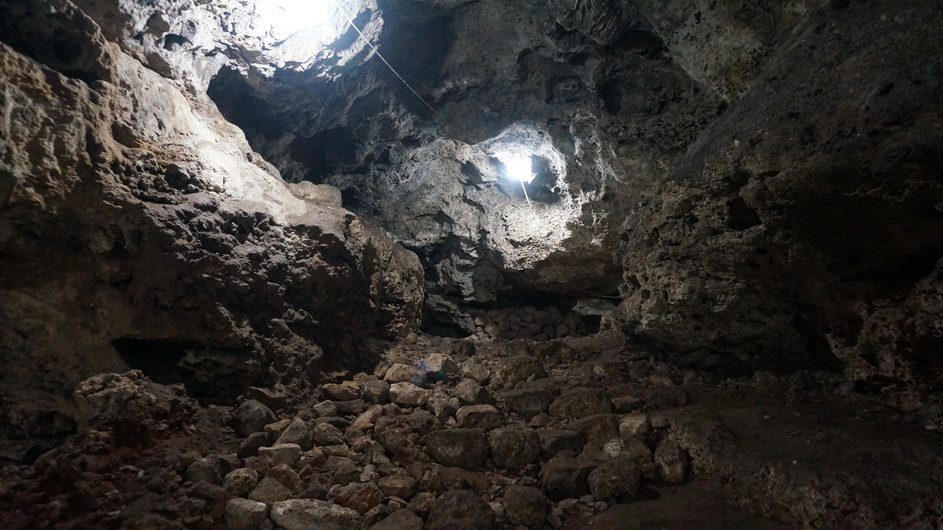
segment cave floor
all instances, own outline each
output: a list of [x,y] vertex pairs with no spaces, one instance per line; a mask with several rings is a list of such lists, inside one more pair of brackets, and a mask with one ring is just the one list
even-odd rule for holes
[[479,342],[423,336],[391,345],[373,373],[330,373],[309,406],[290,414],[278,408],[279,396],[268,395],[276,414],[246,431],[246,407],[200,407],[182,423],[139,427],[140,438],[116,436],[122,426],[86,428],[30,465],[7,463],[0,474],[0,518],[5,529],[52,528],[553,528],[649,529],[728,528],[940,528],[943,523],[943,443],[940,432],[871,396],[842,390],[839,376],[820,372],[728,378],[664,364],[616,339],[600,336],[544,342]]

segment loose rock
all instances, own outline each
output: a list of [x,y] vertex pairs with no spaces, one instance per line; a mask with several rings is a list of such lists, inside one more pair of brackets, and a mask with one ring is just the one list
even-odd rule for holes
[[521,469],[527,465],[535,462],[540,455],[540,440],[536,431],[526,427],[508,426],[496,429],[489,434],[489,439],[492,459],[497,467],[511,469]]
[[491,403],[491,394],[473,379],[464,379],[455,386],[452,392],[454,396],[460,400],[465,405],[477,405]]
[[422,530],[424,523],[422,519],[412,512],[406,509],[401,509],[394,512],[380,522],[370,527],[370,530]]
[[284,464],[292,466],[299,460],[301,453],[301,449],[299,445],[295,444],[282,444],[269,447],[264,447],[259,449],[258,454],[259,458],[270,466],[274,466],[280,464]]
[[611,412],[611,403],[604,390],[592,388],[580,388],[561,394],[549,407],[551,415],[564,419],[580,418],[598,414],[607,414]]
[[235,498],[228,501],[225,508],[225,513],[226,525],[228,530],[257,530],[267,518],[268,512],[268,506],[264,503],[245,499]]
[[246,497],[255,488],[259,481],[259,476],[256,470],[248,468],[240,468],[233,471],[226,475],[223,481],[223,486],[229,494],[235,497]]
[[384,495],[376,485],[370,481],[365,483],[354,483],[343,486],[334,491],[332,495],[333,499],[340,505],[354,510],[363,514],[380,504],[384,500]]
[[455,416],[459,426],[465,428],[474,428],[488,430],[498,427],[503,423],[504,419],[503,415],[494,406],[485,404],[486,405],[479,405],[463,406],[457,411]]
[[246,400],[236,409],[233,421],[236,432],[244,437],[263,430],[266,425],[274,422],[276,418],[272,410],[260,402],[253,400]]
[[275,445],[290,444],[298,444],[303,452],[312,448],[312,434],[307,424],[300,419],[295,419],[282,433],[280,437],[276,441]]
[[554,458],[544,464],[541,471],[542,483],[542,489],[549,498],[555,501],[559,501],[569,498],[577,498],[589,492],[587,479],[591,471],[595,468],[594,464],[585,460],[576,458]]
[[489,453],[489,443],[482,429],[449,429],[431,432],[425,438],[426,453],[442,465],[474,470],[479,469],[483,464]]
[[505,490],[503,500],[506,517],[512,524],[531,526],[542,522],[546,517],[548,506],[548,499],[541,490],[537,488],[517,485],[510,485]]
[[423,406],[432,395],[432,391],[421,388],[411,383],[405,382],[391,384],[390,393],[390,400],[394,403],[404,406]]
[[593,497],[598,501],[608,501],[622,497],[636,494],[639,488],[642,473],[641,467],[635,458],[628,456],[622,456],[605,461],[590,473],[588,477],[588,484]]
[[433,503],[425,526],[426,530],[481,530],[493,527],[495,515],[488,503],[472,492],[461,490],[451,490],[446,492]]
[[671,484],[680,484],[684,482],[686,476],[688,464],[688,455],[675,441],[667,440],[660,443],[654,454],[654,468],[658,477],[666,483]]
[[271,518],[273,522],[286,530],[309,530],[313,529],[324,530],[360,530],[361,515],[353,510],[339,506],[329,502],[311,499],[295,499],[275,503],[271,510]]
[[264,477],[252,491],[249,496],[249,500],[270,504],[285,500],[291,497],[291,491],[274,478],[270,477]]

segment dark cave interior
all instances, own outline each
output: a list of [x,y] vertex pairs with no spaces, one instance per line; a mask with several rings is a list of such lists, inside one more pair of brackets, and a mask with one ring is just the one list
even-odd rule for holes
[[6,0],[0,6],[0,519],[3,529],[78,528],[281,530],[307,529],[808,528],[942,528],[943,520],[943,344],[943,150],[943,6],[927,0],[630,0],[126,0]]

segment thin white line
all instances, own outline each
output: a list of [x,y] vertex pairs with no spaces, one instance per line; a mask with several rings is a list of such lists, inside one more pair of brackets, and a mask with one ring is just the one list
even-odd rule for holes
[[356,25],[353,20],[340,5],[337,0],[331,0],[337,8],[340,13],[347,19],[349,23],[357,32],[367,45],[371,47],[376,54],[389,69],[422,103],[434,113],[438,112],[402,77],[382,55],[377,48],[364,34]]

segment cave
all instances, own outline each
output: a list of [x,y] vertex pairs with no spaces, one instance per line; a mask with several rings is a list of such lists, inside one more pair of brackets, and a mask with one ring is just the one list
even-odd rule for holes
[[345,529],[938,528],[943,524],[943,44],[943,5],[927,0],[667,1],[530,0],[4,0],[0,12],[0,524],[10,530],[90,528],[245,530]]

